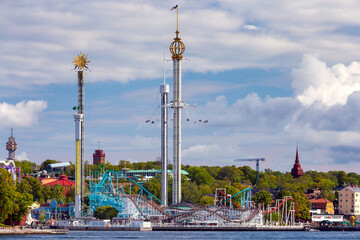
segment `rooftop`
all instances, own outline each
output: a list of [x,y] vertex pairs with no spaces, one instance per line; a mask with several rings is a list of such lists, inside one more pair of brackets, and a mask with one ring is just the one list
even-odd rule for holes
[[67,167],[71,165],[71,163],[69,162],[63,162],[59,163],[56,163],[47,165],[50,166],[52,168],[58,168]]

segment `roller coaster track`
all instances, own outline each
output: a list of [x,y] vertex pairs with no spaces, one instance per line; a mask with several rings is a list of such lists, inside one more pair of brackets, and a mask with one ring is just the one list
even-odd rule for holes
[[258,213],[261,209],[260,205],[259,207],[252,212],[247,218],[240,220],[240,223],[243,223],[251,221]]
[[298,210],[298,203],[292,198],[287,198],[285,199],[275,208],[269,211],[264,211],[263,214],[266,214],[271,213],[277,211],[284,203],[290,200],[294,202],[296,206],[295,214]]
[[140,210],[140,208],[138,204],[139,203],[139,199],[140,200],[147,204],[145,204],[147,209],[153,208],[154,209],[165,216],[166,217],[170,217],[171,215],[166,213],[164,210],[156,205],[151,201],[140,195],[134,194],[127,194],[122,196],[127,197],[134,203],[136,207],[142,215],[143,217],[144,215],[144,214],[142,210]]
[[[240,208],[242,207],[240,206],[231,199],[230,198],[231,203],[237,207]],[[224,196],[227,198],[226,194],[222,191],[220,190],[219,192]]]

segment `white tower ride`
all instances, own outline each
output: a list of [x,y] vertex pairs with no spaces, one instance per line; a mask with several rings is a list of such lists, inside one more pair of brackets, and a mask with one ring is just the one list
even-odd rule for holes
[[167,109],[169,89],[169,85],[164,82],[165,83],[160,85],[161,101],[161,156],[162,165],[161,182],[161,200],[163,204],[168,205],[168,177],[167,173],[168,159],[168,113]]
[[172,53],[173,67],[173,100],[170,106],[174,109],[173,124],[173,156],[174,160],[173,165],[173,184],[172,203],[176,204],[181,202],[181,110],[184,106],[184,105],[181,99],[181,61],[183,57],[182,55],[185,50],[185,45],[181,42],[181,38],[179,38],[178,23],[178,6],[176,6],[177,14],[177,23],[176,36],[170,46],[170,52]]

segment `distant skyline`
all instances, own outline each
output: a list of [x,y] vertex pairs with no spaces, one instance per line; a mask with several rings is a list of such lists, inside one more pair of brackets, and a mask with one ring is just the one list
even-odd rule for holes
[[[360,1],[304,1],[213,0],[153,1],[138,0],[130,1],[87,1],[83,0],[53,1],[2,0],[0,4],[0,144],[0,159],[7,159],[5,147],[12,126],[18,144],[17,157],[40,163],[46,159],[75,162],[73,106],[77,104],[76,73],[71,62],[80,51],[89,54],[90,70],[85,73],[85,159],[92,163],[92,154],[98,147],[98,140],[106,155],[106,160],[117,164],[119,160],[140,161],[155,161],[160,155],[160,127],[157,121],[160,112],[159,86],[163,81],[163,51],[170,60],[169,46],[175,36],[176,16],[170,9],[178,3],[180,36],[186,47],[183,64],[183,100],[197,107],[183,111],[183,164],[198,165],[240,165],[233,159],[240,158],[265,157],[266,161],[259,167],[290,172],[295,160],[296,148],[298,144],[300,162],[304,171],[316,169],[320,171],[341,170],[359,172],[360,166],[360,21],[359,17]],[[166,80],[172,90],[172,61],[166,61]],[[172,145],[172,131],[169,127],[169,144]],[[170,145],[169,163],[173,162]],[[145,120],[155,120],[154,124],[148,124]]]

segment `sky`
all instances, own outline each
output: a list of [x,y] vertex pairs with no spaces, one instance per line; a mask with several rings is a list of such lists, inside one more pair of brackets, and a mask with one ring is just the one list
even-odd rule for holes
[[[120,160],[139,161],[153,161],[160,157],[160,101],[159,86],[163,81],[163,68],[165,64],[165,77],[172,90],[172,64],[169,46],[175,36],[176,24],[176,12],[169,9],[179,4],[179,24],[180,36],[186,47],[183,62],[183,101],[196,107],[183,110],[182,163],[193,165],[245,165],[255,168],[255,164],[234,162],[236,158],[267,158],[259,167],[282,171],[290,171],[294,163],[297,145],[302,169],[319,171],[340,170],[360,172],[360,58],[360,2],[351,0],[333,0],[263,1],[257,0],[149,1],[73,0],[57,1],[1,0],[0,5],[0,138],[4,142],[0,152],[0,160],[7,157],[5,146],[12,126],[18,146],[17,158],[30,160],[39,164],[47,159],[74,162],[75,155],[73,106],[77,105],[77,77],[72,61],[81,52],[89,54],[89,71],[85,72],[85,159],[92,162],[92,152],[100,147],[106,154],[106,160],[116,165]],[[172,124],[169,128],[169,158],[172,163]],[[145,122],[150,119],[154,124]]]

